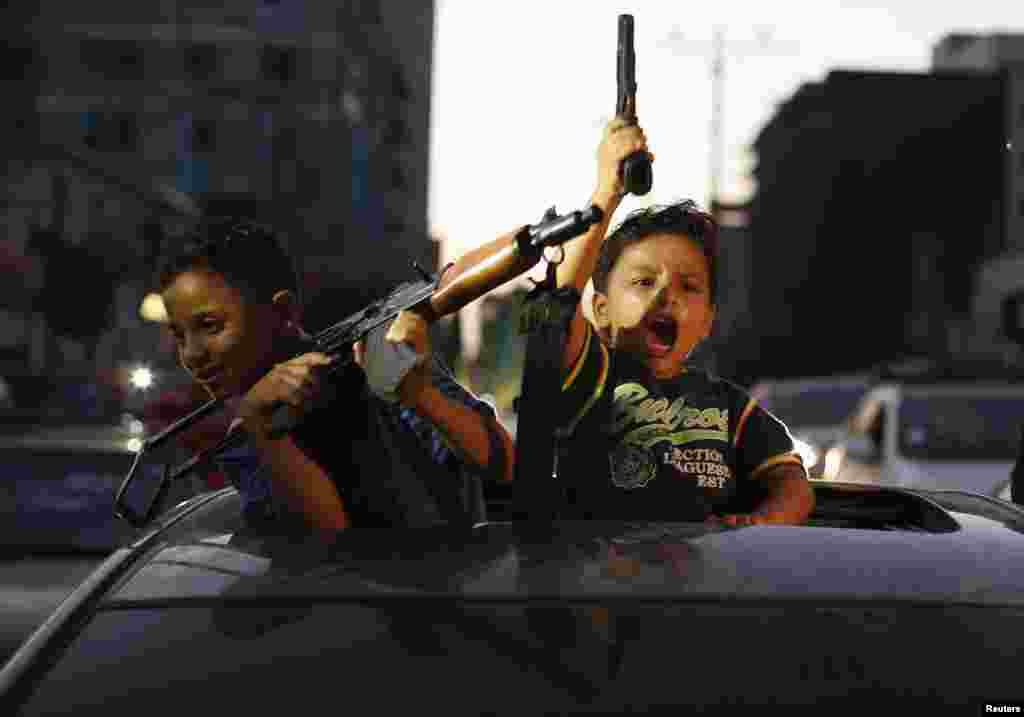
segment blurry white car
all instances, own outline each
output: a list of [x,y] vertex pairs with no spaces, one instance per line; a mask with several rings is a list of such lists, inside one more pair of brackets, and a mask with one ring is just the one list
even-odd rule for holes
[[846,432],[846,422],[870,386],[869,379],[861,375],[764,380],[751,387],[751,396],[763,407],[786,423],[812,477],[834,478],[838,470],[837,454],[832,447],[844,439]]
[[890,384],[879,385],[866,394],[851,419],[847,435],[837,447],[842,459],[837,479],[845,481],[931,489],[969,490],[988,495],[995,495],[1007,480],[1017,454],[1021,426],[1024,421],[1024,384],[988,382],[984,383]]
[[1008,480],[1000,484],[994,492],[993,495],[998,498],[1007,502],[1012,502],[1012,490],[1010,481]]

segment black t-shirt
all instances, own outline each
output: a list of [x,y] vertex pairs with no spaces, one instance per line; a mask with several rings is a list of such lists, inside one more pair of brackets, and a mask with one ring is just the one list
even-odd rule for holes
[[[485,518],[480,475],[462,462],[437,429],[410,409],[381,400],[372,393],[361,368],[352,363],[324,382],[319,403],[291,434],[297,445],[327,472],[336,485],[354,527],[422,527],[443,523],[471,524]],[[221,456],[218,463],[243,496],[246,513],[252,520],[278,519],[288,512],[285,503],[248,443]],[[436,357],[432,361],[432,383],[448,397],[466,404],[487,420],[495,420],[493,409],[460,386]]]
[[803,465],[787,429],[780,420],[758,405],[744,390],[730,382],[694,368],[671,380],[653,380],[644,366],[623,352],[608,352],[588,324],[585,348],[563,385],[563,427],[570,433],[563,443],[559,474],[569,497],[571,512],[582,517],[636,520],[702,521],[711,514],[738,511],[752,498],[755,480],[768,468],[783,463]]

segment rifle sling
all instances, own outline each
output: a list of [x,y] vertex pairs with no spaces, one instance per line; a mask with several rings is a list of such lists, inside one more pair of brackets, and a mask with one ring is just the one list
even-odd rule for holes
[[563,508],[563,490],[557,477],[557,436],[561,412],[553,409],[560,396],[563,377],[563,353],[570,325],[580,299],[580,293],[573,287],[554,288],[554,271],[549,271],[548,278],[534,287],[524,299],[521,315],[521,331],[527,335],[522,391],[518,404],[515,477],[517,501],[516,512],[522,517],[543,521],[556,519]]

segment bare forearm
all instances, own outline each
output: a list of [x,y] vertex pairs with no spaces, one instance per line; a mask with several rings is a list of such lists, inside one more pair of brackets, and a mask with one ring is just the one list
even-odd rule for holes
[[[511,437],[497,421],[486,418],[465,404],[450,399],[433,385],[426,385],[407,404],[431,422],[463,460],[482,470],[489,468],[499,460],[503,469],[499,478],[506,480],[512,479],[514,450]],[[501,456],[492,455],[492,445],[491,434],[484,422],[491,421],[490,430],[496,432],[500,439]]]
[[[599,192],[592,194],[591,202],[605,213],[602,220],[590,228],[585,234],[566,243],[564,261],[557,267],[557,280],[559,286],[572,286],[581,294],[596,268],[602,245],[612,217],[620,202],[618,195]],[[582,312],[582,307],[578,307],[570,326],[563,353],[563,367],[567,370],[572,366],[582,349],[586,333],[586,320]]]
[[255,447],[264,465],[269,468],[272,478],[291,507],[304,515],[314,527],[327,533],[349,527],[349,518],[343,502],[332,481],[324,470],[299,449],[290,436],[275,440],[259,437],[255,439]]
[[618,195],[597,191],[591,196],[591,204],[602,210],[603,216],[601,221],[591,226],[586,233],[567,242],[563,246],[565,253],[564,259],[557,269],[557,281],[559,286],[573,286],[581,293],[596,268],[600,251],[613,215],[622,200]]
[[758,479],[763,485],[764,497],[752,513],[764,519],[764,522],[783,524],[804,524],[814,509],[815,502],[813,489],[807,480],[801,467],[793,465],[773,467],[771,475],[762,476]]

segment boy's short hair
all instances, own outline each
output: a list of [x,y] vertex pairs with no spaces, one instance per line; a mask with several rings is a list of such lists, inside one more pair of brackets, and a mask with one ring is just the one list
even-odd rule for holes
[[595,290],[603,294],[607,292],[608,279],[616,263],[626,247],[651,235],[667,233],[684,235],[701,246],[708,263],[711,304],[717,305],[717,283],[718,226],[712,216],[700,210],[693,200],[683,200],[669,205],[657,205],[631,212],[610,234],[603,243],[596,268],[592,276]]
[[228,284],[238,289],[248,301],[270,302],[274,294],[281,290],[289,290],[301,301],[296,271],[291,258],[271,229],[242,217],[227,216],[206,218],[165,254],[158,275],[158,288],[162,293],[180,274],[193,270],[206,270],[222,275]]

